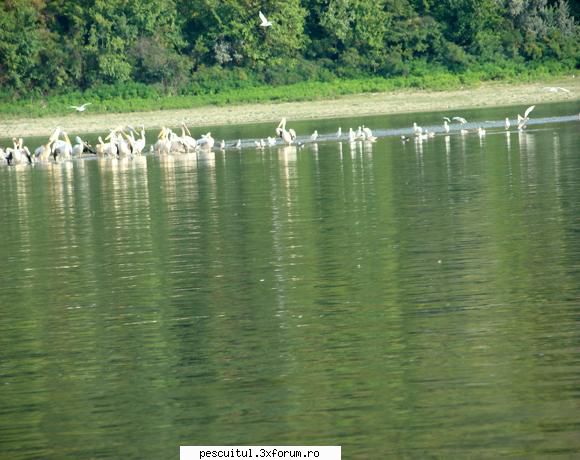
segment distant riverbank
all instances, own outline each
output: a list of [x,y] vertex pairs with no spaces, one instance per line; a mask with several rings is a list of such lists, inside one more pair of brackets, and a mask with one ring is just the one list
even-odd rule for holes
[[[0,120],[0,138],[48,136],[56,126],[61,126],[71,134],[102,132],[120,125],[145,126],[146,130],[164,126],[175,127],[184,122],[191,128],[208,126],[272,122],[277,122],[283,117],[292,120],[365,116],[370,115],[455,110],[484,107],[521,105],[525,106],[544,103],[580,100],[580,79],[572,76],[549,81],[520,84],[488,82],[475,87],[447,91],[403,90],[393,92],[371,93],[344,96],[333,99],[302,102],[269,103],[198,107],[187,109],[123,113],[91,113],[90,105],[86,112],[79,113],[75,112],[65,116],[50,116],[39,118],[17,118]],[[546,87],[563,88],[567,90],[550,90]]]

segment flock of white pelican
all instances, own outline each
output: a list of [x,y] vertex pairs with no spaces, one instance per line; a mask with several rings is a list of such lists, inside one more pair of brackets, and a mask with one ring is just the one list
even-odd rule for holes
[[[144,126],[138,131],[130,126],[120,126],[111,130],[104,140],[100,135],[97,144],[93,146],[79,136],[75,136],[75,144],[72,143],[66,131],[58,126],[51,134],[46,143],[37,147],[33,152],[25,145],[22,138],[12,138],[12,147],[0,148],[0,165],[30,164],[48,162],[60,162],[91,155],[108,158],[124,158],[142,155],[146,152],[147,141]],[[147,153],[160,155],[198,153],[209,153],[218,148],[223,151],[233,148],[241,151],[243,144],[241,138],[229,145],[222,139],[218,146],[210,132],[203,134],[196,140],[183,122],[180,135],[167,127],[162,127],[155,142],[149,145]],[[286,127],[286,118],[283,118],[275,129],[275,136],[254,140],[254,144],[257,149],[263,149],[277,144],[303,146],[305,141],[298,141],[296,133],[294,129]],[[368,127],[359,127],[356,132],[350,129],[348,136],[350,141],[361,140],[372,141],[377,140]],[[318,134],[316,130],[309,138],[311,142],[317,140]],[[340,127],[335,137],[339,140],[342,136]]]
[[[138,130],[130,126],[120,126],[111,130],[104,140],[100,135],[94,147],[77,135],[73,145],[66,131],[59,126],[52,132],[46,143],[35,148],[33,152],[25,145],[22,138],[12,138],[13,147],[0,148],[0,165],[32,164],[46,162],[60,162],[91,155],[107,158],[128,158],[148,153],[158,155],[202,153],[210,154],[217,150],[235,149],[239,150],[248,146],[247,142],[243,143],[241,139],[227,145],[224,139],[217,145],[210,131],[195,139],[186,125],[182,122],[180,135],[167,127],[162,127],[154,143],[147,146],[146,134],[143,126]],[[287,118],[283,118],[274,130],[275,136],[252,140],[256,149],[263,149],[280,144],[288,146],[293,145],[299,148],[308,143],[314,143],[323,140],[328,141],[332,140],[353,142],[357,141],[374,142],[377,138],[369,127],[360,126],[355,130],[350,128],[344,136],[340,126],[335,134],[320,135],[316,129],[311,135],[299,139],[295,130],[287,127]],[[449,134],[452,129],[464,136],[474,131],[481,137],[485,136],[486,130],[481,126],[471,130],[466,129],[467,120],[459,116],[443,117],[443,125],[437,132]],[[404,144],[414,136],[417,142],[435,137],[435,130],[426,130],[414,123],[410,135],[401,135],[401,140]],[[523,116],[517,114],[517,127],[520,132],[526,129],[530,115],[536,106],[530,106],[525,111]],[[509,131],[511,124],[509,118],[505,118],[505,130]]]

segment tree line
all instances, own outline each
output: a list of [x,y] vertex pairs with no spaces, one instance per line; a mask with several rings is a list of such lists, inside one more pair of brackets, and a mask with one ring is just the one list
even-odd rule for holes
[[[459,72],[481,65],[506,66],[553,62],[571,69],[580,67],[579,48],[578,3],[564,0],[161,0],[4,0],[0,5],[0,92],[12,95],[43,95],[108,85],[136,84],[169,94],[209,93],[256,84],[280,85],[313,80],[318,81],[369,76],[389,77],[410,75],[435,70]],[[274,25],[267,28],[259,27],[258,11],[262,11]]]

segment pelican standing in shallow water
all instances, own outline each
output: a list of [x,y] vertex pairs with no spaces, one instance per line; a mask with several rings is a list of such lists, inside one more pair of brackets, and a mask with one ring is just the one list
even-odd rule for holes
[[209,132],[203,135],[202,135],[201,139],[197,139],[197,146],[199,146],[207,150],[211,150],[213,148],[215,141],[213,137],[211,136],[211,132]]
[[349,131],[348,136],[349,142],[354,142],[356,138],[356,134],[351,127],[350,129],[349,127]]
[[508,117],[506,117],[505,120],[505,130],[509,130],[510,126],[511,126],[510,121]]
[[413,131],[416,136],[420,136],[423,130],[422,127],[418,126],[416,122],[413,122]]
[[296,132],[292,129],[286,130],[286,119],[284,116],[275,131],[278,137],[279,137],[288,145],[292,144],[292,143],[296,138]]
[[81,156],[84,150],[85,146],[83,140],[78,136],[76,136],[75,140],[76,144],[72,147],[72,155],[75,156]]

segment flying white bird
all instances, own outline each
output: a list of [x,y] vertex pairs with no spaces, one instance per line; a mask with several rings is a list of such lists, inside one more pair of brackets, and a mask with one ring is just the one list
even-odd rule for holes
[[465,118],[456,116],[456,117],[451,118],[456,121],[457,121],[462,124],[466,124],[467,122],[467,120]]
[[272,26],[272,24],[261,11],[259,11],[259,15],[261,22],[260,26],[263,27],[268,27]]
[[85,111],[87,106],[93,104],[89,102],[90,103],[84,103],[83,105],[79,106],[75,106],[73,105],[68,107],[74,109],[78,112],[83,112]]
[[536,105],[534,105],[527,108],[524,114],[524,117],[522,117],[518,114],[517,118],[518,120],[518,130],[522,130],[525,129],[526,125],[529,120],[529,114],[534,110],[535,106]]
[[528,115],[534,110],[535,106],[535,105],[528,107],[525,112],[524,114],[524,118],[528,118]]

